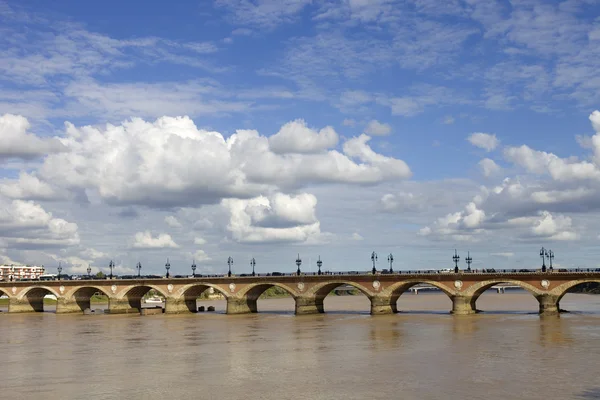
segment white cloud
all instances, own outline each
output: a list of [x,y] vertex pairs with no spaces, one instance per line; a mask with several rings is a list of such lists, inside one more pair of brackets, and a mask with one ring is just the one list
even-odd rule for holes
[[449,125],[453,124],[455,121],[454,117],[450,115],[448,116],[446,116],[443,121],[444,124]]
[[203,238],[199,237],[195,237],[194,240],[194,244],[197,245],[204,245],[208,242]]
[[495,253],[490,253],[490,255],[500,257],[509,258],[514,256],[514,253],[510,252],[499,252]]
[[596,110],[590,114],[589,118],[595,131],[595,132],[600,133],[600,111]]
[[269,138],[269,144],[272,151],[279,154],[290,153],[315,153],[323,151],[336,146],[338,142],[338,135],[332,127],[325,127],[318,132],[307,127],[304,120],[295,120],[282,126],[278,133]]
[[150,249],[173,248],[177,248],[179,247],[173,240],[169,234],[162,233],[155,237],[153,237],[150,231],[146,231],[142,232],[138,232],[135,234],[134,241],[131,248],[142,249]]
[[364,130],[365,133],[372,136],[383,136],[391,134],[392,129],[390,125],[385,123],[381,123],[376,120],[371,120],[367,125]]
[[497,136],[493,134],[481,133],[474,133],[469,136],[467,140],[473,145],[477,147],[481,148],[489,152],[493,150],[497,147],[500,142],[496,137]]
[[353,119],[344,119],[342,123],[343,127],[344,126],[354,127],[356,125],[356,121]]
[[363,235],[362,237],[359,233],[355,232],[354,232],[351,237],[352,239],[356,241],[360,241],[364,240]]
[[211,259],[206,253],[204,250],[196,250],[192,255],[194,262],[203,262],[210,261]]
[[167,225],[173,228],[181,228],[182,226],[182,225],[175,216],[171,215],[167,216],[166,216],[164,220]]
[[222,204],[230,212],[230,220],[227,228],[230,232],[233,239],[243,243],[279,242],[304,242],[310,239],[317,240],[321,234],[320,224],[315,215],[317,200],[315,196],[305,193],[294,196],[277,193],[269,198],[262,196],[248,200],[230,199],[223,200]]
[[501,170],[501,168],[492,160],[488,158],[484,158],[486,159],[483,159],[478,163],[481,169],[482,173],[485,177],[489,177],[498,174]]
[[60,141],[54,138],[41,138],[33,134],[28,132],[30,125],[27,119],[19,115],[5,114],[0,117],[0,159],[5,158],[32,158],[42,156],[54,152],[61,151],[64,149]]
[[[371,139],[367,134],[345,140],[342,153],[336,150],[325,151],[327,145],[337,142],[337,134],[330,128],[324,128],[318,134],[297,121],[284,126],[281,132],[294,132],[288,148],[282,145],[278,150],[297,151],[323,151],[313,154],[275,154],[270,147],[270,140],[255,131],[239,130],[227,139],[217,132],[197,129],[191,119],[186,117],[162,117],[152,123],[136,118],[117,126],[108,124],[104,129],[93,127],[78,128],[67,122],[65,136],[62,140],[68,151],[48,155],[36,173],[40,186],[45,183],[63,191],[89,191],[108,203],[116,205],[145,205],[153,207],[194,206],[217,203],[225,197],[247,198],[285,188],[296,188],[315,183],[347,183],[362,184],[409,178],[412,173],[404,161],[376,153],[367,143]],[[309,136],[299,136],[295,133],[303,133]]]
[[46,182],[41,181],[37,176],[21,171],[18,180],[14,181],[8,181],[5,183],[0,182],[0,194],[13,199],[36,200],[47,200],[47,201],[60,199],[65,197],[58,193],[51,185]]
[[77,224],[55,217],[40,206],[32,201],[13,200],[9,202],[5,201],[0,196],[0,242],[4,242],[5,246],[0,243],[0,247],[6,247],[31,249],[57,246],[61,247],[78,245],[80,241]]

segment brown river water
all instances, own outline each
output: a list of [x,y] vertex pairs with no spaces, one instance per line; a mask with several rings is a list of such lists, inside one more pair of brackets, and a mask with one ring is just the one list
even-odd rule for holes
[[507,291],[504,295],[488,292],[481,296],[476,305],[485,312],[469,316],[453,316],[447,313],[452,304],[444,294],[436,293],[404,294],[398,302],[399,309],[408,311],[388,316],[369,316],[369,300],[362,296],[329,296],[325,301],[325,315],[293,316],[294,303],[291,298],[258,300],[259,314],[229,316],[224,314],[225,301],[205,301],[198,305],[215,305],[217,312],[188,315],[57,315],[50,313],[0,315],[1,397],[15,399],[444,399],[600,399],[600,295],[567,294],[561,302],[561,308],[574,311],[554,317],[537,316],[537,301],[528,293]]

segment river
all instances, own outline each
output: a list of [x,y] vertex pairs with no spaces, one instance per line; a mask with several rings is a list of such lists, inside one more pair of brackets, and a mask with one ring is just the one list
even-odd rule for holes
[[326,314],[294,317],[292,298],[258,300],[259,314],[226,316],[224,301],[207,301],[198,304],[216,306],[217,312],[191,315],[57,315],[50,313],[0,315],[0,354],[3,360],[0,387],[3,398],[28,399],[169,399],[195,398],[210,399],[444,399],[600,399],[600,295],[567,294],[561,303],[561,308],[578,311],[554,317],[541,317],[536,314],[537,303],[530,294],[508,291],[504,294],[486,292],[476,305],[486,312],[469,316],[453,316],[447,313],[452,304],[445,295],[437,293],[405,294],[399,299],[398,308],[409,311],[395,315],[370,317],[369,302],[364,296],[329,296],[325,302]]

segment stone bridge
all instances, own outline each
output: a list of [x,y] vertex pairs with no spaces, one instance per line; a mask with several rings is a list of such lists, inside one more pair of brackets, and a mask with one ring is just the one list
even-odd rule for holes
[[90,299],[98,291],[108,296],[108,313],[124,313],[141,310],[143,296],[153,289],[165,297],[165,313],[183,313],[196,311],[196,299],[205,291],[211,288],[221,293],[227,301],[227,314],[236,314],[257,312],[257,300],[264,291],[274,286],[286,290],[295,301],[295,314],[324,313],[324,300],[337,286],[350,285],[362,293],[371,301],[371,315],[398,313],[396,304],[399,297],[413,286],[419,284],[428,284],[437,287],[451,299],[453,314],[471,314],[477,312],[476,303],[480,295],[486,290],[497,284],[506,283],[523,288],[538,300],[540,314],[555,314],[560,311],[559,302],[570,289],[581,283],[600,282],[600,272],[532,272],[528,273],[471,273],[361,274],[278,276],[208,277],[165,279],[133,279],[15,282],[0,282],[0,294],[5,294],[9,298],[8,313],[43,311],[43,299],[45,295],[51,294],[57,297],[56,313],[81,312],[90,306]]

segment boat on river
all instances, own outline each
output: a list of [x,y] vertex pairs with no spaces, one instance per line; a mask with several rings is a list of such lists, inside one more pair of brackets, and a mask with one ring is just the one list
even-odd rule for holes
[[144,301],[145,304],[162,304],[163,302],[162,298],[161,298],[157,296],[151,296],[153,297],[146,298]]

